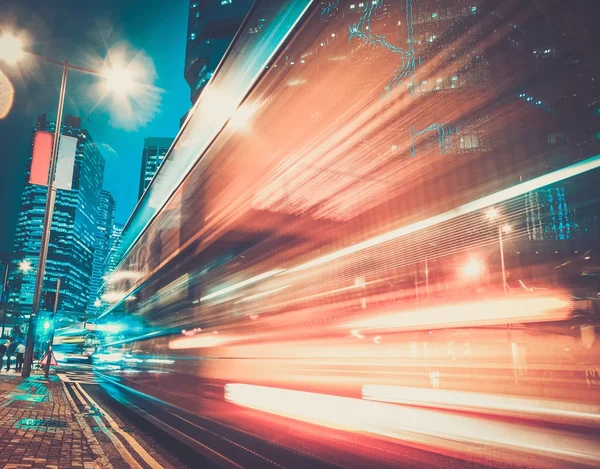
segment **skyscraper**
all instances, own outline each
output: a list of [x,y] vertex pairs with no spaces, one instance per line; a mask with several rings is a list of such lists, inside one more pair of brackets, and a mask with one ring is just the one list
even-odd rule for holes
[[112,229],[109,241],[109,251],[106,260],[104,268],[104,272],[107,274],[111,273],[117,266],[119,259],[118,254],[118,250],[120,243],[120,237],[123,229],[123,225],[117,223],[113,223]]
[[188,31],[184,72],[184,76],[190,88],[190,101],[195,103],[203,88],[210,79],[254,2],[253,0],[191,0],[190,4],[188,24]]
[[99,298],[99,290],[103,282],[102,278],[105,273],[104,269],[108,255],[110,251],[114,223],[115,209],[115,201],[112,195],[106,190],[102,190],[99,211],[99,215],[97,225],[97,233],[95,243],[92,278],[90,284],[90,289],[88,309],[88,313],[93,313],[95,310],[94,302]]
[[150,137],[144,139],[144,147],[142,157],[139,191],[138,199],[141,197],[163,161],[174,139],[172,138]]
[[[97,229],[105,160],[87,130],[81,128],[81,119],[73,116],[66,116],[63,121],[61,133],[78,139],[74,169],[72,190],[57,190],[55,207],[52,222],[45,276],[42,291],[54,291],[58,278],[62,279],[58,305],[58,311],[71,318],[85,311],[89,300],[90,281],[93,269],[94,248]],[[29,183],[32,154],[30,150],[29,162],[25,177],[24,185],[16,227],[14,244],[13,267],[9,276],[9,309],[28,315],[32,305],[41,239],[47,187]],[[44,114],[38,118],[35,130],[54,131],[55,121]],[[27,273],[18,270],[17,265],[22,259],[32,263],[32,270]]]

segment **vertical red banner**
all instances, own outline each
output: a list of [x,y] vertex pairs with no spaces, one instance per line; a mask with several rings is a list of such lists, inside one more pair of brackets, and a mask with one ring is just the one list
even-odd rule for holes
[[42,131],[36,131],[34,141],[32,162],[29,182],[32,184],[42,185],[47,186],[53,141],[53,133]]

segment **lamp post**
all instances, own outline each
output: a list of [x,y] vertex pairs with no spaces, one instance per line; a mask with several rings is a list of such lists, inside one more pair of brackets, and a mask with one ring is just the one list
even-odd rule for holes
[[46,362],[44,366],[44,375],[47,380],[49,376],[50,366],[52,360],[53,354],[53,347],[55,328],[56,314],[58,306],[58,302],[60,291],[61,280],[62,279],[58,278],[56,288],[56,294],[53,307],[52,316],[52,322],[48,325],[51,329],[50,334],[50,338],[48,339],[48,343],[46,355]]
[[[502,276],[503,289],[505,300],[507,296],[507,286],[505,264],[503,244],[503,233],[509,233],[512,229],[510,225],[508,224],[503,225],[499,220],[500,216],[498,211],[494,208],[490,208],[486,213],[486,217],[490,220],[494,221],[498,221],[498,235],[500,252]],[[515,352],[511,336],[511,325],[510,321],[507,321],[507,337],[513,362],[515,362]]]
[[[511,226],[507,224],[503,225],[498,221],[498,236],[501,262],[502,280],[504,296],[507,297],[507,282],[505,264],[503,244],[503,232],[507,233],[511,231]],[[497,210],[491,207],[486,213],[486,217],[490,220],[495,221],[499,220],[499,214]]]
[[72,70],[104,77],[109,85],[122,91],[127,91],[131,85],[131,75],[124,69],[113,69],[102,72],[73,65],[66,61],[60,61],[22,50],[22,45],[16,37],[9,35],[0,36],[0,58],[8,62],[16,62],[25,54],[32,56],[40,60],[62,67],[62,76],[52,149],[50,160],[48,179],[48,187],[42,232],[42,236],[33,302],[32,311],[29,318],[28,329],[22,376],[26,377],[30,376],[33,357],[36,324],[41,298],[53,214],[56,195],[55,174],[67,81],[68,71]]
[[0,338],[3,338],[6,324],[6,318],[8,306],[8,296],[7,292],[8,280],[10,265],[10,260],[6,263],[5,270],[2,290],[3,310],[3,317],[1,333]]

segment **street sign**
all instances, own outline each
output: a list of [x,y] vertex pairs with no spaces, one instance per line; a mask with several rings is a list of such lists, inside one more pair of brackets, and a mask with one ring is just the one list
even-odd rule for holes
[[[50,366],[58,366],[58,364],[56,360],[53,351],[51,354],[50,362]],[[46,353],[40,362],[41,365],[46,365],[48,356]]]
[[78,142],[78,138],[61,135],[59,141],[59,145],[57,159],[57,164],[55,178],[55,184],[58,189],[71,190],[74,170],[75,158]]
[[36,131],[34,139],[33,154],[30,172],[30,177],[29,182],[32,184],[47,186],[49,173],[50,161],[52,151],[53,139],[53,133],[42,131]]

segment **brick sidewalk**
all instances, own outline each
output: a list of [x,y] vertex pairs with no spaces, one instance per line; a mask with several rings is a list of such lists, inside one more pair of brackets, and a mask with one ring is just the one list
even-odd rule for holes
[[89,433],[82,426],[80,416],[69,400],[62,383],[55,375],[50,375],[50,381],[46,381],[42,375],[36,374],[26,379],[21,378],[20,374],[1,372],[0,377],[0,466],[6,469],[39,468],[61,469],[66,468],[89,469],[102,467],[95,462],[101,456],[96,448],[98,442],[88,440]]

